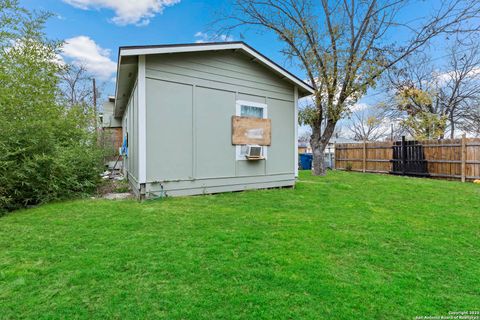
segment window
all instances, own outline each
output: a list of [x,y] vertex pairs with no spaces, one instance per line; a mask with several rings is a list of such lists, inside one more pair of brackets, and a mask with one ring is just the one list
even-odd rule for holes
[[[236,115],[244,117],[253,117],[267,119],[267,105],[262,103],[238,100],[236,103]],[[236,160],[248,160],[245,156],[247,152],[247,145],[236,145]],[[267,158],[267,147],[262,145],[262,154],[264,158]]]
[[248,117],[263,118],[263,109],[264,108],[260,107],[245,105],[241,105],[241,109],[240,114],[242,117]]

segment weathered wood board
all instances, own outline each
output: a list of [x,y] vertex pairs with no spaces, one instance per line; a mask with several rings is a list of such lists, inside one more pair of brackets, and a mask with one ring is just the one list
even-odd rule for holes
[[252,145],[271,146],[271,119],[263,119],[251,117],[232,116],[232,145],[246,145],[250,144]]

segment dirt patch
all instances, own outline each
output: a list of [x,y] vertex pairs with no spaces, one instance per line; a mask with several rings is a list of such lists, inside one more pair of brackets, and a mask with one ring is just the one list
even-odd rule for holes
[[118,200],[129,199],[133,198],[133,194],[129,192],[127,193],[109,193],[104,195],[103,197],[104,199],[113,200]]
[[107,195],[116,194],[130,194],[131,196],[130,187],[127,181],[123,180],[108,179],[104,179],[100,185],[97,189],[97,197],[107,198],[106,197]]

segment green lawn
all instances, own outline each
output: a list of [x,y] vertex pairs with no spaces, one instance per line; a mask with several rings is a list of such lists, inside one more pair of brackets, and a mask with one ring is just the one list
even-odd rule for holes
[[47,205],[34,209],[19,211],[0,218],[0,319],[45,319],[143,319],[412,319],[416,316],[447,315],[449,311],[480,310],[480,185],[359,173],[333,172],[326,177],[313,177],[303,171],[296,189],[267,190],[140,202],[126,201],[82,200]]

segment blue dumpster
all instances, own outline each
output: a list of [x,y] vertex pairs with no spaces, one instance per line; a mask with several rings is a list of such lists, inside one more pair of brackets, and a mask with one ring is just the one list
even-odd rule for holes
[[300,159],[299,163],[300,165],[300,169],[305,170],[311,170],[312,165],[313,155],[310,153],[304,153],[306,154],[301,154],[299,155]]

